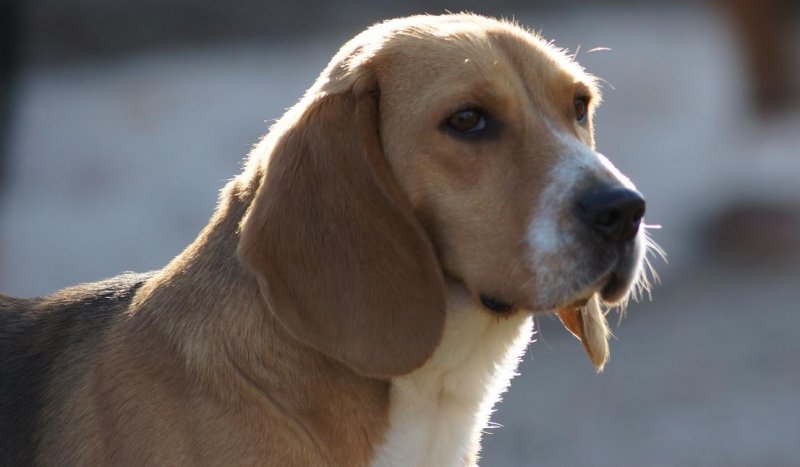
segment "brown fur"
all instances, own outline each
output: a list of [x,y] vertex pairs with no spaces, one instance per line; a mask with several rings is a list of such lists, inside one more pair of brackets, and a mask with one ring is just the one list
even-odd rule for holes
[[[576,88],[583,87],[599,98],[591,79],[559,52],[514,26],[470,15],[407,18],[376,26],[346,44],[302,100],[288,112],[254,150],[243,173],[229,183],[210,222],[194,243],[162,270],[141,281],[111,307],[109,322],[94,332],[96,343],[45,350],[53,354],[28,446],[30,456],[6,449],[6,459],[27,459],[43,465],[365,465],[387,431],[390,378],[419,368],[435,350],[443,332],[446,299],[445,280],[463,283],[473,297],[483,292],[502,297],[520,308],[537,310],[536,290],[529,290],[534,271],[520,259],[529,255],[522,241],[548,167],[558,154],[551,133],[540,120],[543,114],[593,148],[592,126],[576,127],[568,117]],[[505,125],[495,138],[470,145],[444,134],[439,123],[466,102],[482,106]],[[47,300],[58,300],[70,309],[78,303],[65,291],[43,301],[0,300],[11,321],[47,320],[54,308]],[[11,336],[7,340],[24,339],[24,325]],[[10,373],[26,371],[15,364]]]
[[384,377],[407,373],[425,362],[435,348],[443,332],[445,299],[442,273],[429,240],[393,178],[381,150],[377,125],[377,89],[368,76],[361,76],[358,88],[320,98],[307,106],[299,121],[276,142],[263,182],[243,224],[239,253],[258,277],[265,299],[278,318],[297,339],[343,362],[362,374]]

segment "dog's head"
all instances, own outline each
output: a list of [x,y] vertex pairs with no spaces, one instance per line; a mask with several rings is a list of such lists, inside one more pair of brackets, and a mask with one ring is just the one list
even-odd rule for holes
[[379,376],[401,375],[423,364],[441,338],[446,307],[445,280],[461,282],[488,313],[557,312],[566,326],[579,337],[599,369],[608,357],[606,322],[598,302],[623,302],[639,276],[645,247],[641,223],[646,205],[630,181],[594,148],[592,115],[601,97],[593,79],[559,49],[514,25],[472,15],[406,17],[374,26],[344,45],[302,100],[274,126],[252,155],[246,173],[260,180],[258,191],[242,225],[239,255],[255,274],[271,310],[295,337],[365,374]]

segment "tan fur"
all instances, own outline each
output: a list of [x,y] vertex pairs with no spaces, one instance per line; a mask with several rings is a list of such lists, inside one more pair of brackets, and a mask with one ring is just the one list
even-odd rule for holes
[[[524,240],[549,169],[559,157],[559,144],[548,122],[593,149],[592,125],[576,126],[570,114],[575,89],[584,89],[600,100],[592,79],[557,50],[515,26],[472,15],[406,18],[374,26],[345,45],[307,93],[254,149],[244,171],[224,188],[215,215],[195,242],[138,290],[126,313],[117,316],[97,347],[77,356],[66,353],[58,359],[46,398],[48,418],[39,424],[39,464],[55,465],[366,465],[388,431],[390,377],[411,373],[430,359],[442,337],[448,300],[445,280],[477,303],[481,292],[502,298],[515,306],[513,313],[542,310]],[[439,123],[466,103],[480,106],[505,125],[497,137],[469,145],[442,132]],[[580,337],[596,365],[607,358],[605,318],[593,315],[564,323]]]

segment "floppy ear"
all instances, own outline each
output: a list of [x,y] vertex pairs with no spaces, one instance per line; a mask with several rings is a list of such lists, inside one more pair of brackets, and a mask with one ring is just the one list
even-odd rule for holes
[[599,304],[597,296],[593,296],[586,305],[578,309],[566,309],[557,311],[557,315],[564,325],[574,336],[580,340],[591,361],[595,366],[598,372],[602,371],[609,357],[608,338],[610,334],[605,316]]
[[276,139],[261,184],[243,222],[239,246],[239,257],[257,276],[261,292],[273,313],[295,338],[367,376],[386,377],[404,374],[422,365],[434,351],[443,333],[445,314],[444,279],[432,245],[396,181],[384,157],[379,137],[377,85],[364,75],[355,84],[340,92],[307,97],[283,118],[294,118]]

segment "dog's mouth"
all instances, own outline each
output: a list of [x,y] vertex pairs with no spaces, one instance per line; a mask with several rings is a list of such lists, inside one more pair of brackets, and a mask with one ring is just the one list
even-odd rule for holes
[[576,312],[580,310],[587,305],[591,297],[583,298],[570,303],[567,305],[559,308],[559,310],[572,311]]
[[630,287],[629,281],[621,279],[620,275],[613,271],[609,276],[604,285],[598,291],[599,295],[605,303],[610,304],[616,303],[623,299],[628,294]]
[[[602,371],[609,355],[608,337],[609,333],[602,303],[613,304],[625,299],[631,288],[633,275],[637,274],[636,270],[628,271],[618,266],[605,272],[587,287],[583,287],[566,299],[552,306],[539,308],[539,313],[555,314],[569,332],[579,340],[597,371]],[[494,315],[501,317],[509,316],[519,309],[530,309],[537,314],[537,309],[526,307],[524,303],[516,303],[492,294],[480,293],[478,297],[483,308]]]
[[630,292],[634,282],[634,278],[638,273],[638,267],[626,268],[624,264],[619,264],[604,272],[587,286],[581,287],[578,292],[573,293],[567,298],[560,302],[550,303],[543,306],[531,307],[524,303],[515,301],[503,296],[484,292],[478,293],[478,298],[483,308],[495,314],[502,315],[509,314],[519,308],[531,309],[535,313],[541,312],[548,313],[565,310],[578,311],[586,306],[589,301],[594,298],[606,305],[614,305],[624,301]]
[[513,310],[514,306],[512,304],[505,301],[483,293],[482,292],[479,296],[482,305],[488,310],[494,313],[500,314],[504,314],[509,312]]
[[490,312],[498,314],[507,314],[519,308],[527,308],[536,313],[548,313],[558,310],[580,310],[596,295],[604,304],[614,304],[626,296],[629,289],[616,273],[610,273],[577,294],[577,298],[570,298],[564,303],[541,307],[531,307],[515,303],[505,298],[481,292],[478,297],[482,306]]
[[591,298],[596,296],[599,301],[608,306],[613,306],[624,303],[640,278],[642,264],[643,252],[639,247],[634,246],[627,251],[622,252],[607,264],[606,268],[597,275],[595,279],[579,290],[573,297],[578,297],[565,300],[567,306],[555,306],[556,309],[568,309],[575,308],[574,304],[578,303],[581,307]]
[[556,307],[555,313],[566,329],[578,339],[598,372],[602,371],[609,356],[608,338],[610,334],[603,309],[603,303],[607,306],[617,305],[625,300],[633,287],[634,278],[638,273],[638,267],[627,270],[618,266],[610,272],[603,274],[597,282],[582,294],[580,298],[568,301],[566,305]]

